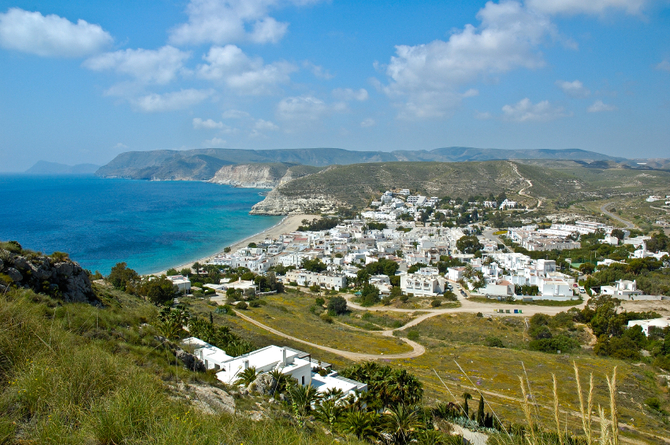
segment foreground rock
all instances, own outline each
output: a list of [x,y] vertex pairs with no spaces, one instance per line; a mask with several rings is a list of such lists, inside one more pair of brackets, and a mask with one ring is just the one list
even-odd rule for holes
[[84,269],[77,263],[71,260],[64,254],[55,254],[51,256],[22,250],[18,243],[7,243],[12,250],[0,248],[0,292],[4,292],[10,287],[29,288],[37,292],[44,293],[67,302],[97,303],[98,301],[93,291],[88,271]]

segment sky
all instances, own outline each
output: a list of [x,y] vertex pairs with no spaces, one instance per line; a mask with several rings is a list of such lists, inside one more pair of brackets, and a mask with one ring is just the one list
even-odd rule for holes
[[124,151],[221,147],[255,149],[334,147],[355,150],[415,150],[454,146],[513,149],[577,148],[630,158],[670,158],[670,0],[367,1],[313,0],[66,0],[0,0],[0,172],[22,172],[39,160],[69,164],[90,163],[103,165]]

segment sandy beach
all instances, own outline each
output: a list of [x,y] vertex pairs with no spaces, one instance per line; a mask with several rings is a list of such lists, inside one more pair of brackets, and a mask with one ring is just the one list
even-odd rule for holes
[[[320,218],[320,216],[312,215],[299,214],[284,217],[279,223],[263,231],[236,242],[229,246],[222,246],[217,254],[208,256],[189,263],[172,267],[178,271],[185,268],[191,268],[196,261],[202,264],[207,262],[216,255],[224,253],[224,247],[230,247],[232,252],[246,246],[252,242],[260,242],[267,238],[274,239],[278,238],[280,235],[296,231],[304,219],[311,220],[315,218]],[[146,275],[158,275],[165,274],[167,271],[161,271],[159,272]]]

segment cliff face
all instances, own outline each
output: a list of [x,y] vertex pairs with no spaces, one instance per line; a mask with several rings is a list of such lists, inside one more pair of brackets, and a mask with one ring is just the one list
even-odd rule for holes
[[244,164],[242,165],[230,165],[220,168],[209,182],[245,188],[275,188],[282,180],[286,175],[289,169],[285,164]]
[[315,195],[300,197],[283,195],[280,189],[276,188],[267,195],[264,200],[253,206],[249,214],[267,215],[315,214],[335,212],[339,207],[347,205],[325,195]]
[[228,165],[220,168],[209,182],[228,185],[245,188],[273,188],[286,183],[294,179],[306,176],[320,170],[318,168],[303,166],[298,166],[281,163],[259,163],[255,164],[248,164]]

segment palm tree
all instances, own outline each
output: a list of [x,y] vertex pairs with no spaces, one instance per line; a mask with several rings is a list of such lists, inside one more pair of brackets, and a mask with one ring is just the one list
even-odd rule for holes
[[275,397],[278,397],[281,393],[285,392],[290,382],[288,377],[284,374],[283,374],[279,368],[275,368],[268,373],[273,379],[275,383],[273,390]]
[[246,387],[255,381],[258,375],[255,367],[249,367],[238,374],[238,378],[234,382],[235,385],[242,385]]
[[325,399],[320,403],[316,405],[315,412],[315,417],[322,422],[329,426],[331,432],[340,419],[343,411],[342,407],[337,404],[337,399],[330,399]]
[[341,422],[342,432],[354,434],[357,438],[362,440],[373,439],[376,435],[375,429],[374,429],[376,421],[376,415],[373,413],[356,410],[348,413]]
[[401,404],[392,408],[384,414],[384,429],[391,434],[394,443],[402,445],[409,443],[412,439],[417,429],[421,428],[422,424],[419,418],[418,413],[416,408]]
[[311,384],[309,385],[303,386],[299,384],[295,384],[289,387],[288,392],[289,399],[291,402],[295,414],[299,419],[306,415],[311,409],[313,404],[319,400],[320,396],[315,388]]

